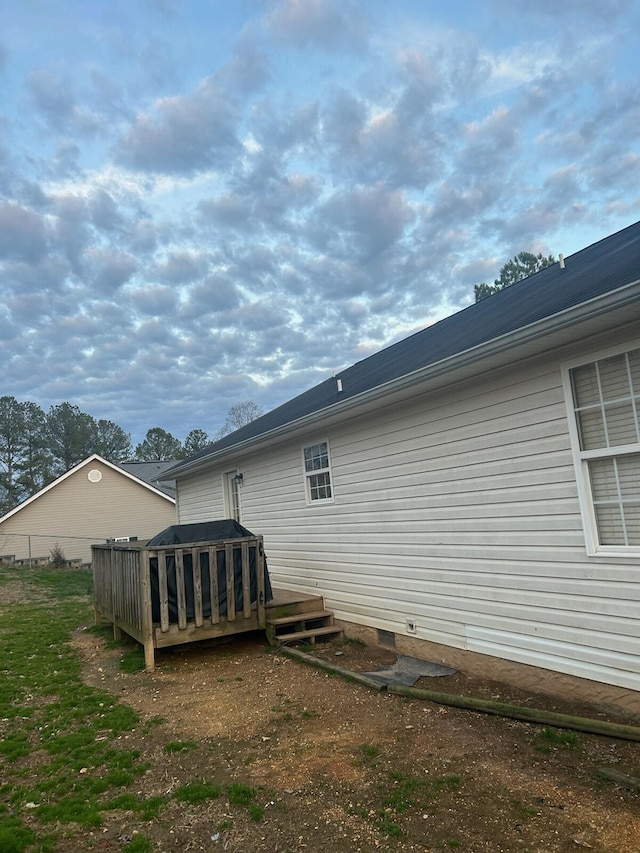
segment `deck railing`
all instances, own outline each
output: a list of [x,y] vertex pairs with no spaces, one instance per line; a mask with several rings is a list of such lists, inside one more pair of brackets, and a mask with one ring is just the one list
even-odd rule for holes
[[144,645],[146,669],[154,669],[154,649],[186,642],[265,628],[265,572],[263,542],[261,535],[238,539],[148,547],[137,543],[94,545],[92,551],[94,582],[94,603],[96,622],[107,621],[113,624],[115,638],[123,631]]

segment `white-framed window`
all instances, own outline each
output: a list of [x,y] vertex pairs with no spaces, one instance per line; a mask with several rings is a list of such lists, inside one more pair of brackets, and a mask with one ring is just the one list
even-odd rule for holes
[[241,498],[238,477],[239,472],[235,470],[223,474],[223,488],[225,512],[227,518],[232,518],[241,524]]
[[566,387],[571,406],[571,435],[588,550],[592,554],[626,554],[630,556],[640,553],[640,348],[608,354],[588,362],[566,367],[565,372]]
[[303,463],[307,503],[333,502],[333,492],[332,488],[329,446],[327,440],[303,447]]

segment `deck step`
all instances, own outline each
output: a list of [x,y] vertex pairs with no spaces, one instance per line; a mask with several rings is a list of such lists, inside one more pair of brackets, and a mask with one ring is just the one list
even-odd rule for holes
[[276,626],[283,626],[304,621],[311,621],[333,616],[332,611],[324,610],[319,611],[313,611],[308,613],[296,614],[280,617],[267,619],[268,624]]
[[309,640],[312,644],[316,637],[333,635],[337,636],[342,634],[342,629],[337,626],[334,625],[330,626],[324,626],[312,629],[299,631],[287,634],[282,634],[277,636],[277,641],[281,643],[297,640]]
[[313,645],[318,637],[328,638],[332,636],[338,637],[342,636],[342,628],[334,624],[333,612],[323,609],[311,612],[267,619],[267,637],[270,643],[274,645],[304,640]]

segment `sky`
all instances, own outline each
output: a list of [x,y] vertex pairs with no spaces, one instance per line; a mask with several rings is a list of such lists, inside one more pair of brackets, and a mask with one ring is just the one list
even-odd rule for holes
[[632,0],[214,0],[20,0],[0,8],[0,393],[49,408],[65,401],[122,427],[136,444],[155,426],[182,440],[193,428],[215,434],[233,403],[249,399],[268,410],[376,351],[472,303],[474,284],[496,278],[502,265],[520,250],[568,255],[640,219],[640,3]]

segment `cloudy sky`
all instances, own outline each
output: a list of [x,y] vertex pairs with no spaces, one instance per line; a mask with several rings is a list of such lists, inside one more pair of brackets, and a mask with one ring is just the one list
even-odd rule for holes
[[504,262],[521,249],[569,254],[640,219],[640,3],[632,0],[183,0],[22,0],[1,5],[0,26],[0,392],[49,407],[67,400],[95,417],[113,420],[140,442],[149,427],[161,426],[182,440],[193,427],[215,433],[233,402],[250,398],[268,410],[346,366],[472,302],[474,283],[495,278]]

